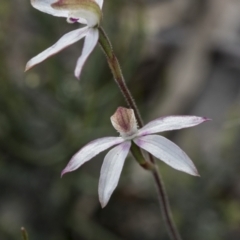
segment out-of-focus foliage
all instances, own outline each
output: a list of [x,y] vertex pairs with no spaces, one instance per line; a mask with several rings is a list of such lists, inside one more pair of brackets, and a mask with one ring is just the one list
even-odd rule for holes
[[[72,155],[82,146],[95,138],[117,134],[111,126],[109,119],[119,105],[126,106],[124,100],[116,87],[102,52],[98,46],[86,63],[79,83],[74,77],[73,71],[81,49],[81,41],[24,74],[25,63],[32,57],[54,43],[65,33],[78,27],[77,23],[69,26],[63,18],[58,18],[39,12],[32,8],[29,1],[11,0],[2,0],[0,4],[0,240],[20,239],[20,227],[25,226],[28,230],[30,239],[73,240],[118,240],[122,239],[143,240],[168,239],[160,214],[151,175],[143,170],[129,157],[119,185],[107,207],[103,211],[98,203],[97,188],[100,167],[104,154],[101,154],[78,170],[60,178],[60,173]],[[183,239],[206,240],[238,240],[240,236],[240,86],[240,5],[238,1],[230,0],[133,1],[105,0],[103,24],[112,42],[128,84],[139,106],[145,121],[167,114],[192,114],[210,117],[213,121],[193,129],[182,130],[165,134],[187,152],[198,168],[202,178],[195,178],[169,168],[162,163],[159,164],[166,186],[175,219]]]

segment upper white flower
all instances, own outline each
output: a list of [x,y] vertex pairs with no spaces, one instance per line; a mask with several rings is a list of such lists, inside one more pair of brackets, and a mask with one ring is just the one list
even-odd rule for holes
[[120,137],[106,137],[95,140],[86,145],[75,154],[62,172],[62,175],[75,170],[101,152],[113,146],[118,145],[109,151],[105,157],[101,170],[98,190],[99,192],[99,197],[102,207],[105,207],[118,183],[125,160],[133,142],[138,146],[175,169],[185,172],[192,175],[198,176],[197,170],[193,163],[183,150],[182,150],[174,143],[162,136],[152,134],[171,130],[175,130],[195,126],[208,120],[207,118],[194,116],[170,116],[159,118],[150,122],[141,129],[137,129],[137,125],[133,109],[119,107],[113,116],[111,117],[111,121],[115,129],[120,133]]
[[103,4],[103,0],[30,0],[33,7],[43,12],[59,17],[65,17],[69,23],[79,22],[80,23],[88,25],[86,26],[72,31],[62,36],[55,44],[39,54],[33,58],[27,63],[25,71],[29,70],[29,69],[72,44],[76,42],[85,37],[82,53],[77,62],[75,70],[75,76],[79,79],[81,72],[82,68],[86,60],[96,45],[99,37],[98,26],[100,22],[102,15],[101,9]]

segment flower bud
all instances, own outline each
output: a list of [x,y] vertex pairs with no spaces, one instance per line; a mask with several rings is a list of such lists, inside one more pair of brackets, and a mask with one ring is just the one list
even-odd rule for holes
[[137,133],[137,124],[134,112],[132,109],[128,109],[123,107],[119,107],[111,118],[111,121],[114,128],[119,132],[122,137],[129,137]]

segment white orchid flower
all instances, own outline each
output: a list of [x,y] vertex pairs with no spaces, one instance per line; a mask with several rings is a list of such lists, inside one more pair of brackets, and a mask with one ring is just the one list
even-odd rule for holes
[[101,152],[111,147],[116,146],[108,152],[104,159],[101,170],[98,190],[100,203],[102,207],[106,206],[110,198],[118,183],[124,163],[133,142],[138,146],[164,162],[173,168],[187,173],[192,175],[199,176],[196,168],[193,163],[183,150],[182,150],[174,143],[162,136],[156,135],[154,134],[160,132],[185,128],[195,126],[208,120],[207,118],[194,116],[170,116],[159,118],[150,122],[141,129],[137,129],[137,125],[133,109],[119,107],[111,118],[112,126],[120,133],[120,137],[106,137],[94,140],[86,145],[75,154],[62,172],[62,175],[75,170]]
[[87,26],[74,30],[62,36],[55,44],[39,54],[33,58],[27,63],[25,71],[26,71],[53,55],[76,42],[85,37],[82,53],[77,62],[75,70],[75,76],[79,79],[81,72],[82,68],[86,60],[96,45],[98,41],[99,35],[98,28],[102,15],[101,9],[103,4],[103,0],[30,0],[33,7],[43,12],[59,17],[65,17],[69,23],[80,22],[78,23],[86,24]]

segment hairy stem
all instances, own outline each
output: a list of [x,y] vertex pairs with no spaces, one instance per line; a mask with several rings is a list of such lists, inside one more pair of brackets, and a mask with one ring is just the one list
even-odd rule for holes
[[132,96],[132,95],[127,86],[121,70],[121,68],[117,59],[113,51],[112,45],[111,44],[106,34],[102,28],[99,28],[99,35],[100,33],[99,40],[100,46],[102,47],[103,51],[105,54],[110,68],[114,77],[114,79],[122,93],[129,107],[134,110],[134,111],[139,127],[143,127],[143,122],[136,104]]
[[[100,26],[99,31],[99,43],[102,49],[105,54],[110,68],[114,77],[114,79],[122,93],[129,107],[134,110],[137,122],[139,127],[143,127],[143,122],[140,113],[131,93],[128,88],[122,73],[121,68],[117,59],[113,51],[111,43],[103,29]],[[166,224],[170,238],[173,240],[181,240],[180,236],[175,226],[174,222],[172,218],[167,195],[165,191],[163,182],[161,179],[160,174],[154,160],[153,156],[149,153],[149,161],[155,166],[152,168],[150,163],[144,162],[139,154],[139,151],[135,148],[131,149],[133,155],[140,164],[144,168],[151,171],[153,174],[154,180],[156,184],[159,201],[161,208],[164,220]]]
[[165,222],[168,229],[168,232],[172,240],[181,240],[180,234],[178,232],[173,221],[171,212],[167,195],[165,189],[164,184],[162,180],[159,172],[157,168],[157,167],[152,171],[153,173],[153,175],[158,193],[159,200],[160,206],[163,216]]

